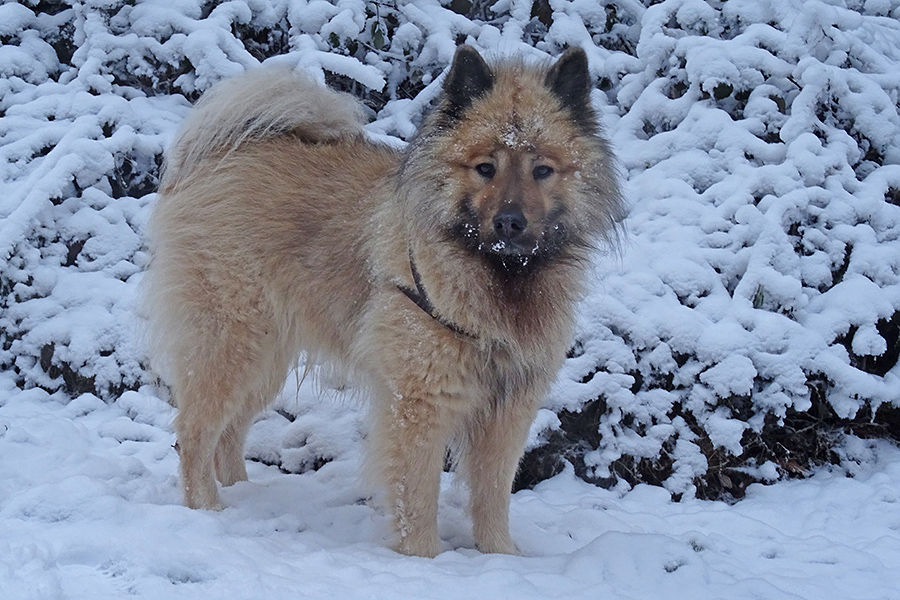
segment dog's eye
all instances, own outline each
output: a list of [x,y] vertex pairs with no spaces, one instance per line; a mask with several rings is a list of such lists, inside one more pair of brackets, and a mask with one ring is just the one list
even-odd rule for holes
[[496,174],[496,169],[494,165],[486,162],[476,165],[475,169],[478,174],[487,179],[491,178]]
[[548,178],[549,176],[553,174],[554,170],[553,168],[547,165],[538,165],[533,168],[532,175],[535,180],[540,180]]

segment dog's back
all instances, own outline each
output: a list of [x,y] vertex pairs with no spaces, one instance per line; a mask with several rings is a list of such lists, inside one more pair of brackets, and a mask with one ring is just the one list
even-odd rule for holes
[[[309,350],[346,356],[348,341],[315,331],[323,318],[336,313],[335,323],[346,329],[366,296],[365,259],[354,242],[368,225],[373,207],[372,190],[395,169],[396,155],[391,151],[366,141],[361,130],[362,109],[354,98],[329,89],[287,69],[279,67],[255,70],[217,85],[204,95],[184,124],[165,166],[158,202],[149,225],[150,246],[154,257],[145,286],[152,355],[160,361],[182,359],[205,329],[217,330],[230,319],[248,323],[265,311],[278,320],[279,328],[271,334],[296,338],[306,328],[303,343]],[[344,280],[353,270],[360,272],[353,285],[327,293],[328,286],[338,272]],[[343,312],[332,300],[348,297],[352,298]],[[343,251],[333,252],[333,245],[340,240]],[[347,157],[354,156],[353,168],[348,168]],[[157,365],[164,374],[172,371],[164,365]],[[199,323],[202,314],[213,321]],[[329,296],[328,306],[321,306],[324,297]],[[293,347],[297,340],[284,341]]]

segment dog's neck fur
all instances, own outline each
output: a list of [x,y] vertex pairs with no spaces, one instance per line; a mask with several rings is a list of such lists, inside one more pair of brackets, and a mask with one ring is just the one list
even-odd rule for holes
[[460,326],[442,317],[436,313],[432,304],[422,284],[420,275],[415,263],[411,248],[409,251],[409,264],[415,287],[414,289],[398,284],[398,289],[418,306],[422,310],[440,324],[461,336],[473,339],[477,339],[477,337],[464,329]]

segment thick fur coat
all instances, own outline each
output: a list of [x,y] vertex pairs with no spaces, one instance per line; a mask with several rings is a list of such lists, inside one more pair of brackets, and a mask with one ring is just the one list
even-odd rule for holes
[[151,263],[144,286],[153,364],[171,387],[178,410],[176,424],[186,505],[198,508],[221,509],[216,480],[226,486],[247,478],[242,447],[253,417],[275,397],[300,357],[342,369],[369,388],[372,398],[369,458],[391,501],[399,552],[427,556],[438,554],[437,509],[440,476],[448,443],[457,442],[459,471],[469,484],[476,545],[484,552],[516,552],[508,524],[509,494],[530,424],[572,341],[573,316],[591,249],[611,236],[623,210],[609,150],[590,104],[591,80],[584,51],[570,49],[551,67],[508,60],[489,65],[471,47],[460,47],[446,76],[440,101],[404,152],[366,140],[357,101],[283,69],[262,69],[220,84],[200,99],[171,152],[150,226]]

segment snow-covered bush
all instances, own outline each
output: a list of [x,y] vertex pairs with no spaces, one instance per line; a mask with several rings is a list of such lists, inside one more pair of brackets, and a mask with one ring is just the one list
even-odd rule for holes
[[[741,494],[748,481],[799,471],[809,460],[831,460],[830,437],[838,428],[866,424],[881,406],[885,427],[895,405],[900,397],[900,340],[900,164],[898,48],[900,33],[896,4],[740,1],[721,2],[665,1],[634,13],[639,29],[629,28],[629,61],[615,71],[601,68],[613,112],[613,129],[634,206],[628,224],[632,234],[621,268],[609,274],[585,307],[583,333],[554,395],[564,421],[552,445],[568,449],[589,480],[658,481],[677,494],[700,486],[701,495]],[[590,420],[577,418],[588,409],[596,414]]]
[[[363,99],[371,111],[370,134],[384,140],[409,137],[434,96],[457,43],[466,42],[492,54],[555,55],[570,44],[586,48],[597,83],[594,97],[620,158],[631,210],[621,256],[602,259],[581,315],[578,339],[534,431],[520,486],[550,476],[568,459],[583,478],[605,485],[656,482],[676,494],[740,496],[748,482],[801,473],[810,462],[840,459],[831,448],[841,430],[900,438],[900,63],[900,0],[643,0],[181,0],[92,0],[69,2],[28,0],[0,8],[0,368],[14,371],[19,385],[111,398],[153,380],[143,366],[133,301],[147,257],[140,238],[166,146],[191,103],[213,83],[265,60],[291,64]],[[258,451],[278,463],[279,450]]]

